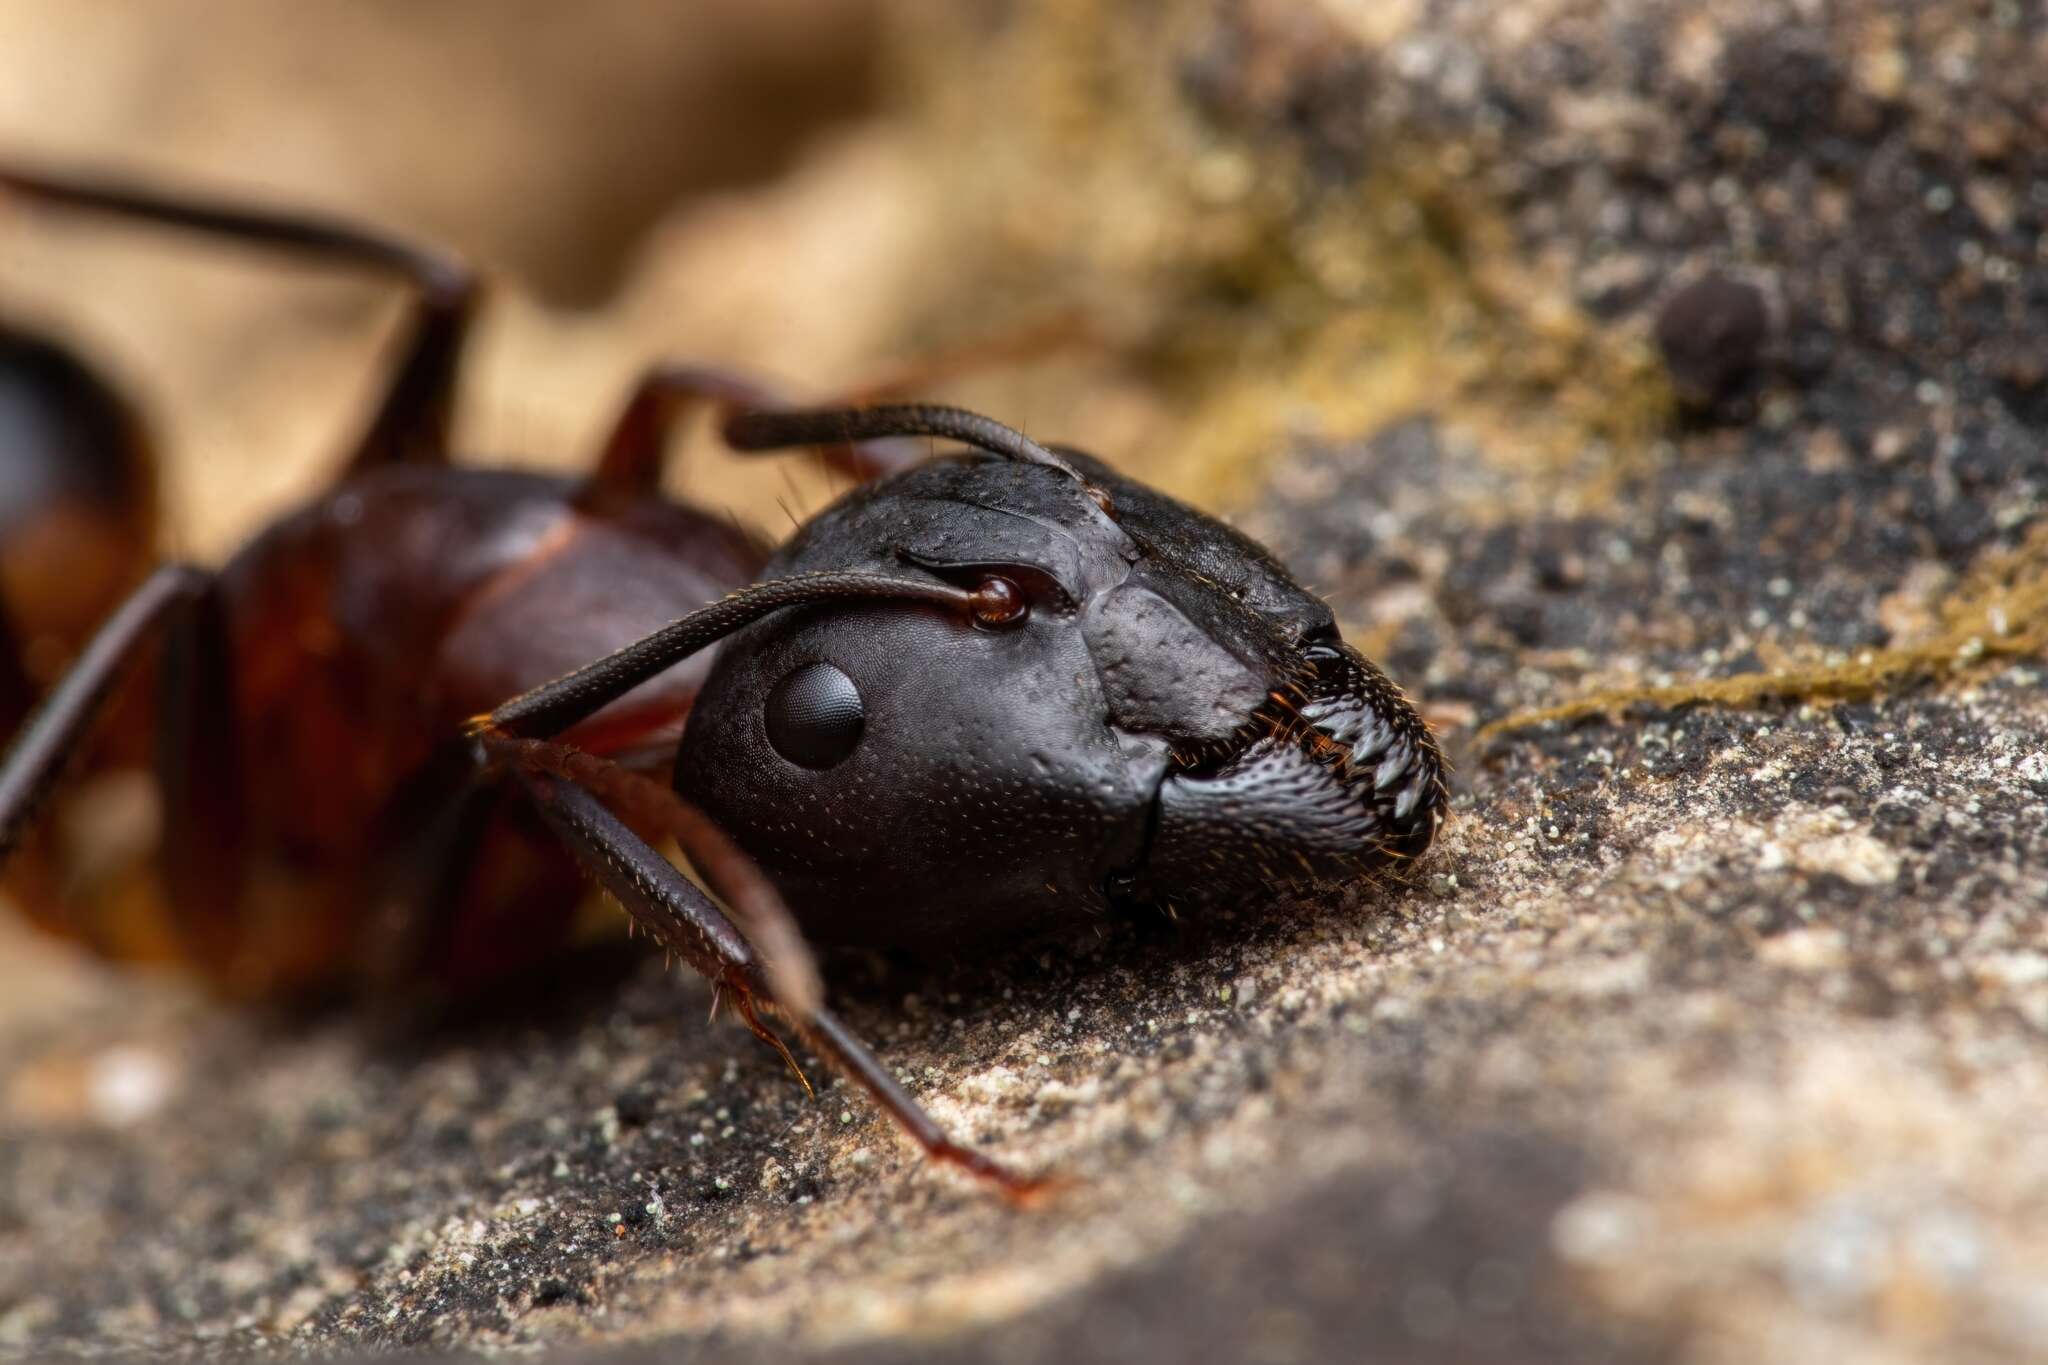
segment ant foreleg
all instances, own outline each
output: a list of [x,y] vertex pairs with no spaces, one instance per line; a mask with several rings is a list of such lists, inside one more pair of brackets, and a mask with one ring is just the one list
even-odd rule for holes
[[[642,927],[711,982],[758,1029],[761,1006],[776,1006],[756,951],[709,898],[582,785],[542,772],[519,769],[516,775],[542,814],[589,872]],[[786,1016],[794,1029],[872,1098],[932,1158],[991,1182],[1014,1199],[1027,1200],[1048,1188],[1045,1180],[1017,1175],[985,1155],[950,1139],[861,1041],[828,1010],[816,1006],[803,1016]]]
[[659,832],[673,839],[698,875],[724,903],[750,943],[766,958],[766,972],[776,1003],[798,1018],[819,1006],[823,991],[814,960],[794,919],[770,881],[718,826],[670,787],[608,759],[567,744],[514,737],[488,730],[476,737],[486,760],[512,770],[554,776],[589,791],[636,829]]
[[1024,1177],[1006,1169],[980,1151],[953,1141],[880,1061],[836,1016],[821,1008],[797,1027],[807,1042],[841,1072],[862,1088],[930,1158],[996,1184],[1009,1198],[1022,1204],[1034,1201],[1055,1190],[1060,1183],[1055,1176]]

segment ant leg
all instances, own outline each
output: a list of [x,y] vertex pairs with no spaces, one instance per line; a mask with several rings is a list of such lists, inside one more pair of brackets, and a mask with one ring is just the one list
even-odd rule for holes
[[[672,431],[691,412],[708,407],[722,429],[741,412],[794,410],[795,405],[760,381],[727,369],[681,364],[661,364],[643,373],[610,431],[597,462],[576,500],[582,510],[604,512],[658,493]],[[817,456],[829,468],[862,482],[915,462],[922,454],[922,448],[899,442],[821,444]]]
[[172,920],[190,959],[208,969],[220,984],[234,988],[233,967],[244,951],[242,905],[246,855],[246,798],[240,721],[225,609],[215,579],[211,575],[168,626],[158,687],[157,778],[164,814],[160,861]]
[[665,784],[582,747],[521,738],[485,727],[469,739],[445,745],[407,784],[379,818],[378,859],[364,883],[373,912],[360,966],[373,984],[415,980],[422,964],[437,958],[451,907],[457,907],[486,822],[496,811],[505,773],[514,769],[545,773],[588,789],[646,837],[671,837],[763,956],[774,999],[795,1014],[806,1012],[820,1002],[822,991],[814,959],[775,888],[714,823]]
[[10,853],[40,812],[71,757],[129,665],[173,618],[209,589],[213,579],[205,571],[186,565],[170,565],[157,569],[119,606],[87,644],[72,666],[14,737],[0,767],[0,859]]
[[161,674],[158,773],[165,813],[165,878],[174,917],[197,962],[221,970],[236,951],[240,877],[241,769],[224,620],[214,575],[186,564],[156,569],[113,613],[17,735],[0,766],[0,859],[11,853],[25,836],[122,677],[157,637],[166,640]]
[[[691,411],[708,406],[723,430],[741,413],[807,410],[753,377],[719,367],[664,363],[644,372],[612,427],[579,501],[587,509],[612,507],[657,492],[671,432]],[[1089,341],[1094,336],[1083,318],[1070,314],[919,360],[840,395],[823,405],[834,408],[879,403],[984,369],[1022,363]],[[815,453],[827,467],[861,483],[919,462],[927,451],[922,441],[886,439],[820,443]]]
[[441,463],[447,460],[460,359],[479,290],[472,270],[458,258],[387,233],[312,214],[272,211],[139,189],[118,181],[56,176],[0,165],[0,191],[35,200],[392,272],[408,283],[416,294],[414,313],[398,349],[399,356],[374,415],[350,449],[348,473],[400,461]]
[[[755,1032],[780,1047],[759,1017],[764,1007],[781,1013],[755,950],[708,897],[642,840],[595,795],[578,783],[522,763],[513,771],[541,813],[594,879],[618,900],[637,923],[714,984]],[[951,1140],[873,1054],[842,1022],[820,1005],[803,1014],[787,1014],[789,1024],[824,1057],[857,1084],[932,1158],[992,1183],[1013,1199],[1024,1201],[1045,1191],[1047,1182],[1013,1173],[983,1154]]]
[[449,462],[455,402],[464,348],[473,317],[477,288],[465,270],[458,267],[458,275],[438,279],[416,278],[419,292],[407,333],[398,345],[398,359],[375,412],[347,458],[343,478],[390,463],[444,464]]
[[419,977],[422,967],[437,955],[438,940],[459,901],[464,880],[473,865],[494,804],[480,777],[473,746],[445,745],[405,783],[379,816],[377,831],[368,846],[378,851],[360,886],[368,908],[355,966],[372,992],[389,994]]
[[815,1009],[822,1002],[822,985],[814,959],[794,919],[770,881],[712,820],[668,786],[601,756],[567,744],[517,738],[488,730],[476,738],[493,764],[521,771],[544,774],[581,786],[624,817],[629,826],[670,836],[766,961],[767,978],[778,1006],[797,1018]]

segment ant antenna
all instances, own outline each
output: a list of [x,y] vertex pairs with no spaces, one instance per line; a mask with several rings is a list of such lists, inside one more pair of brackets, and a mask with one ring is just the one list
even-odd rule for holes
[[942,405],[910,404],[804,410],[743,412],[728,420],[723,429],[724,439],[737,450],[759,450],[798,445],[851,443],[892,437],[927,436],[955,440],[1015,462],[1042,465],[1057,470],[1076,481],[1107,515],[1111,509],[1107,493],[1094,485],[1066,458],[997,420],[960,408]]

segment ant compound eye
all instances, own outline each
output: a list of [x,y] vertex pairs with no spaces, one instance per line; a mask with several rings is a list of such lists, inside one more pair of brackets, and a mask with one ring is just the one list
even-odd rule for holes
[[983,578],[973,594],[971,609],[975,624],[988,629],[1001,629],[1020,624],[1028,614],[1028,604],[1020,588],[1008,578],[992,575]]
[[814,662],[795,669],[773,688],[766,705],[766,731],[772,747],[784,758],[807,769],[826,769],[843,760],[855,749],[865,728],[864,706],[856,685],[846,674],[828,663]]

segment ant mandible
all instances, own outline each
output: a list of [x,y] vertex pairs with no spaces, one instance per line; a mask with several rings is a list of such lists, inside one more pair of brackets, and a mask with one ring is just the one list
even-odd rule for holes
[[[131,666],[154,675],[155,771],[163,808],[158,897],[181,956],[226,993],[278,995],[335,984],[481,983],[542,962],[564,943],[582,869],[787,1058],[772,1016],[860,1086],[929,1154],[1024,1196],[1039,1184],[950,1139],[824,1002],[804,939],[935,949],[1029,937],[1124,904],[1195,907],[1291,884],[1359,875],[1423,852],[1444,816],[1444,764],[1432,735],[1397,687],[1341,639],[1329,610],[1253,540],[1074,449],[1045,446],[985,416],[929,404],[793,408],[726,372],[663,364],[640,379],[587,477],[569,478],[452,464],[449,419],[478,286],[453,257],[349,224],[0,168],[0,191],[395,272],[415,298],[390,381],[334,486],[265,527],[216,571],[176,562],[151,569],[82,645],[0,762],[0,854],[20,843]],[[735,451],[806,447],[859,482],[771,553],[719,518],[659,493],[668,432],[686,412],[707,407]],[[107,526],[132,528],[149,484],[136,426],[102,419],[114,452],[79,465],[76,436],[0,449],[32,525],[70,488],[52,469],[107,469],[88,502]],[[60,903],[17,863],[9,879],[45,927],[118,951],[104,909]],[[38,602],[7,601],[0,678],[24,679],[21,621],[63,633]],[[0,376],[52,412],[113,410],[111,392],[52,396],[19,369]],[[652,847],[673,837],[723,906]],[[967,451],[918,461],[904,437],[950,439]]]

